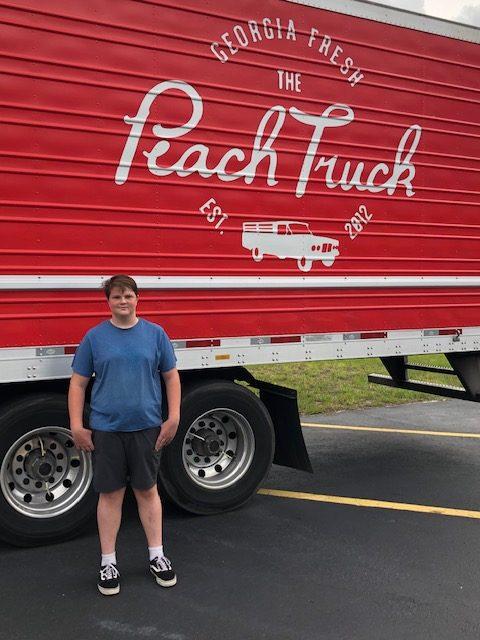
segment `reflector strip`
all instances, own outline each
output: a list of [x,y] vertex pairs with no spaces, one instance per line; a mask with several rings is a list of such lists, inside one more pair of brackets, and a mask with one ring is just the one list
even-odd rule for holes
[[186,348],[209,347],[215,347],[220,346],[222,340],[218,339],[206,339],[202,340],[186,340]]
[[[254,336],[211,338],[202,338],[172,341],[173,348],[177,351],[195,348],[204,348],[209,349],[221,347],[223,353],[215,354],[215,361],[225,361],[237,356],[239,351],[251,346],[259,348],[265,347],[267,351],[270,345],[298,345],[299,354],[302,358],[305,354],[301,349],[315,348],[323,343],[338,343],[356,341],[383,340],[392,342],[404,339],[421,341],[425,338],[430,338],[452,336],[451,342],[454,343],[471,338],[471,336],[480,336],[480,327],[466,327],[462,328],[448,328],[381,331],[361,331],[349,333],[316,334],[294,335]],[[56,346],[32,347],[37,357],[72,355],[76,353],[78,345],[54,345]],[[0,349],[1,352],[9,353],[11,348]],[[362,348],[358,345],[351,345],[350,349]],[[424,350],[420,342],[418,354]],[[244,360],[246,356],[243,351],[240,357]]]
[[387,332],[361,332],[357,333],[353,333],[343,334],[343,339],[346,341],[352,340],[367,339],[383,339],[387,338]]
[[424,330],[423,333],[424,336],[451,335],[462,335],[463,331],[462,329],[452,328],[448,328],[450,329],[436,329]]
[[272,344],[287,343],[296,343],[301,342],[301,336],[273,336],[275,337],[271,337],[270,342]]
[[75,354],[77,347],[78,346],[68,346],[64,347],[64,352],[66,355],[71,354]]

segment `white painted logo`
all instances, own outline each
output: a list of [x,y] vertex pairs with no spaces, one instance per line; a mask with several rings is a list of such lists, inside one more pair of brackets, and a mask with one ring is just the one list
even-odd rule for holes
[[261,261],[265,255],[272,255],[281,259],[292,258],[296,260],[298,269],[305,272],[310,271],[313,261],[321,261],[323,265],[329,267],[333,265],[335,258],[339,255],[338,240],[332,238],[314,235],[307,224],[302,222],[281,220],[273,222],[249,222],[243,224],[242,243],[243,247],[251,251],[253,259],[257,262]]
[[[267,166],[267,185],[273,187],[278,184],[276,177],[278,158],[274,144],[284,124],[287,114],[298,122],[306,126],[310,133],[310,139],[304,155],[295,190],[296,197],[301,198],[305,194],[311,174],[325,169],[324,180],[329,189],[340,188],[347,191],[353,188],[361,192],[367,191],[374,193],[385,191],[392,196],[399,186],[403,186],[408,197],[414,196],[413,183],[415,168],[412,159],[421,138],[421,127],[416,124],[409,127],[403,134],[398,145],[393,164],[380,162],[369,171],[365,169],[366,162],[343,161],[338,155],[328,156],[322,155],[315,163],[324,132],[329,129],[347,126],[354,121],[354,111],[349,106],[337,103],[327,106],[320,115],[309,114],[294,107],[287,108],[281,105],[276,105],[267,110],[260,120],[251,149],[244,150],[237,147],[230,148],[215,166],[208,164],[210,149],[206,144],[195,144],[187,148],[172,166],[158,166],[157,162],[171,147],[170,141],[190,133],[200,123],[203,113],[203,100],[194,87],[184,81],[166,81],[155,85],[143,98],[135,117],[125,116],[124,121],[131,127],[115,176],[116,184],[121,185],[127,181],[132,163],[153,102],[169,89],[181,90],[190,100],[192,112],[188,121],[179,126],[168,128],[159,123],[153,126],[153,133],[160,139],[150,151],[142,151],[147,160],[147,168],[154,176],[163,177],[174,173],[183,178],[197,173],[203,178],[208,179],[214,176],[225,183],[241,179],[247,184],[251,184],[256,178],[257,169],[261,163]],[[243,164],[242,168],[232,169],[231,164],[238,166]],[[269,135],[264,134],[268,128]]]

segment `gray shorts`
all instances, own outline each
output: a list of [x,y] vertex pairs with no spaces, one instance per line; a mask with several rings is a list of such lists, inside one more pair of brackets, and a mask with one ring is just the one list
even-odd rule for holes
[[156,485],[160,457],[160,453],[155,451],[155,444],[160,431],[160,427],[136,431],[120,432],[92,431],[94,450],[92,454],[93,466],[93,489],[100,494],[115,491],[126,486],[129,480],[133,489],[146,490]]

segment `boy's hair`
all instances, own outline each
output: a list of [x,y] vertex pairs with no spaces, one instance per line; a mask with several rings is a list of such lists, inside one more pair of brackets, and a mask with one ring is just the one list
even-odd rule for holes
[[118,287],[122,292],[127,289],[131,289],[138,297],[138,288],[136,283],[134,279],[127,275],[123,274],[117,274],[103,282],[102,286],[104,290],[107,300],[110,297],[111,291],[114,287]]

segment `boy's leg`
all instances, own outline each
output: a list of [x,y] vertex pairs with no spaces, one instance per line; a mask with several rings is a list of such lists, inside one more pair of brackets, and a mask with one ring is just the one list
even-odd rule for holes
[[115,544],[121,521],[122,513],[122,507],[127,479],[127,462],[124,447],[122,433],[97,431],[93,430],[93,440],[95,448],[93,452],[93,487],[99,494],[97,510],[97,522],[102,554],[101,563],[97,585],[100,592],[104,595],[113,595],[119,593],[120,589],[119,574],[116,564]]
[[97,521],[101,547],[103,556],[115,552],[115,543],[120,525],[122,513],[122,507],[127,481],[127,464],[122,433],[93,430],[92,435],[95,448],[92,455],[93,467],[93,488],[99,495],[97,510]]
[[175,572],[169,559],[164,556],[162,540],[162,507],[160,498],[156,484],[148,490],[133,489],[137,502],[140,518],[148,541],[150,564],[150,572],[154,577],[157,583],[163,587],[173,587],[177,582],[177,578]]
[[135,433],[130,440],[129,457],[129,465],[131,477],[131,485],[137,502],[139,514],[148,543],[149,561],[149,569],[158,584],[165,587],[176,585],[177,579],[170,561],[164,556],[162,540],[162,506],[157,487],[157,478],[159,462],[159,453],[155,451],[155,445],[160,429],[154,428]]
[[139,515],[148,543],[148,547],[158,547],[162,546],[162,507],[160,497],[158,493],[157,484],[146,490],[133,489],[134,494],[137,502]]
[[162,506],[157,487],[157,480],[160,455],[155,449],[155,444],[161,428],[152,428],[132,433],[129,439],[127,452],[131,486],[137,502],[140,519],[145,532],[149,547],[158,547],[162,545]]
[[122,507],[125,491],[125,487],[108,493],[100,493],[97,509],[97,521],[102,554],[101,565],[97,585],[100,592],[104,595],[114,595],[119,593],[120,589],[119,573],[116,564],[115,544],[121,520],[122,512]]
[[125,491],[125,487],[118,490],[106,493],[100,493],[97,508],[97,521],[102,554],[107,555],[115,552],[115,544],[121,521],[122,513],[122,507]]

